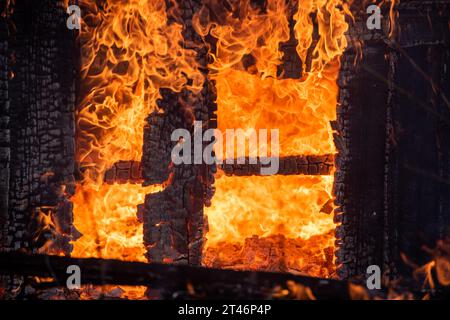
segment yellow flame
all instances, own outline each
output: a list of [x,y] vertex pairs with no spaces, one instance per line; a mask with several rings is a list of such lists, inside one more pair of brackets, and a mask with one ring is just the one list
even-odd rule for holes
[[[342,1],[309,0],[299,1],[294,16],[295,21],[294,34],[298,41],[297,52],[303,64],[302,79],[282,79],[277,76],[277,68],[282,62],[283,54],[279,49],[280,43],[288,41],[290,34],[288,21],[289,4],[283,0],[268,0],[264,10],[251,5],[250,1],[230,1],[231,9],[226,10],[215,1],[211,0],[196,15],[193,22],[197,32],[206,37],[208,33],[216,40],[215,51],[211,53],[210,78],[216,82],[218,111],[218,127],[224,132],[227,128],[258,129],[280,129],[280,156],[335,153],[332,130],[329,122],[336,119],[338,88],[336,82],[339,70],[339,58],[347,44],[345,33],[348,27],[344,17],[349,7]],[[324,276],[325,248],[334,247],[333,224],[332,216],[320,212],[322,205],[332,198],[333,177],[229,177],[221,176],[216,181],[216,191],[211,207],[206,209],[209,225],[203,263],[209,265],[231,267],[241,263],[240,250],[257,247],[264,251],[264,245],[283,246],[284,255],[290,257],[287,267],[318,276]],[[296,240],[303,245],[302,250],[296,250],[294,245],[286,245],[284,240],[280,241],[280,237]],[[255,258],[247,260],[245,268],[267,267]],[[315,259],[316,268],[304,267],[311,262],[311,252]],[[318,37],[314,39],[314,24],[317,25]],[[309,70],[306,62],[309,56],[310,62]],[[245,59],[254,62],[244,64]]]
[[[80,103],[78,118],[77,160],[85,167],[83,182],[78,184],[74,200],[75,225],[85,235],[75,243],[74,255],[135,260],[142,260],[144,251],[140,224],[136,217],[136,205],[143,202],[145,194],[158,190],[157,186],[146,188],[134,185],[102,185],[104,171],[119,160],[141,160],[142,136],[146,116],[156,108],[156,100],[160,98],[159,89],[165,87],[179,92],[183,87],[197,93],[201,88],[204,79],[195,62],[195,51],[183,48],[182,26],[174,22],[168,24],[168,13],[164,1],[131,0],[106,1],[101,9],[92,1],[82,0],[85,13],[80,38],[83,50],[82,71],[84,99]],[[301,79],[282,79],[277,77],[277,69],[284,57],[278,45],[289,40],[288,5],[285,0],[269,0],[264,11],[252,5],[249,0],[230,1],[233,13],[225,9],[221,2],[212,0],[195,15],[193,25],[203,37],[209,33],[217,40],[215,52],[211,52],[210,77],[217,84],[219,128],[255,128],[280,128],[281,155],[335,153],[329,121],[335,120],[338,89],[336,84],[339,68],[339,57],[345,48],[345,13],[348,9],[343,1],[331,0],[300,1],[296,12],[294,33],[298,41],[297,51],[304,65]],[[288,238],[293,256],[287,267],[302,270],[305,263],[316,264],[316,268],[308,268],[308,273],[314,275],[323,274],[324,257],[312,262],[307,256],[310,251],[325,257],[325,249],[333,246],[332,217],[320,212],[320,207],[331,198],[333,176],[327,177],[277,177],[219,178],[212,208],[207,210],[210,227],[207,250],[222,242],[243,244],[248,237],[256,236],[279,243],[278,235]],[[246,66],[242,59],[250,55],[255,63]],[[294,249],[293,240],[303,241],[301,250]],[[314,24],[318,27],[318,38],[313,40]],[[236,201],[243,212],[242,217],[237,216]],[[218,22],[214,22],[209,13],[212,8]],[[275,186],[285,192],[273,192]],[[306,70],[307,56],[311,62]]]
[[116,162],[122,160],[141,161],[145,120],[149,113],[156,109],[156,100],[160,98],[159,88],[165,87],[178,92],[185,87],[197,93],[202,86],[203,76],[198,69],[195,61],[196,51],[184,49],[181,24],[167,22],[170,11],[166,10],[165,1],[131,0],[105,1],[100,8],[95,1],[82,0],[80,4],[83,9],[83,20],[80,36],[82,51],[82,66],[81,70],[83,99],[78,109],[77,120],[78,131],[77,144],[77,160],[85,169],[83,181],[77,185],[76,193],[72,200],[74,204],[74,224],[84,235],[74,243],[73,255],[83,257],[96,257],[143,261],[145,250],[142,235],[142,225],[136,217],[137,205],[144,202],[145,194],[161,190],[157,186],[144,188],[134,184],[118,185],[103,185],[103,173]]

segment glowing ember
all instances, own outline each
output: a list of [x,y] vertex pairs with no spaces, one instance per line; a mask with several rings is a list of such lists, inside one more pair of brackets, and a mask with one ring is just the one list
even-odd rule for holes
[[309,274],[324,277],[331,277],[334,273],[333,258],[334,236],[334,225],[332,217],[320,211],[331,196],[330,192],[333,180],[332,176],[279,176],[257,177],[228,177],[224,176],[216,180],[217,191],[211,207],[207,209],[209,229],[205,251],[204,263],[209,266],[243,269],[261,269],[273,271],[285,271]]

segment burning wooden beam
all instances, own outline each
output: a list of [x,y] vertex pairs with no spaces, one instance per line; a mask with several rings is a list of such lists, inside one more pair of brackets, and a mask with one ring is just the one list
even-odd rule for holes
[[194,50],[197,54],[196,59],[198,69],[204,75],[204,79],[201,90],[195,93],[187,89],[177,92],[164,88],[160,90],[161,98],[158,102],[159,109],[148,116],[146,125],[144,129],[144,140],[142,162],[142,175],[145,186],[170,181],[170,185],[161,192],[146,196],[144,205],[139,206],[138,211],[144,222],[144,244],[148,248],[147,257],[150,262],[169,262],[196,265],[200,265],[202,248],[206,225],[204,221],[203,207],[212,199],[213,190],[212,186],[213,178],[211,171],[215,170],[215,165],[187,165],[171,166],[171,152],[176,142],[171,141],[171,134],[176,129],[183,128],[192,133],[194,120],[205,120],[208,128],[215,128],[216,93],[214,83],[208,77],[208,47],[194,29],[191,22],[194,14],[202,6],[201,1],[196,0],[182,1],[177,6],[177,10],[172,10],[168,4],[169,12],[177,12],[176,16],[169,17],[183,24],[183,34],[185,48]]
[[[304,156],[304,155],[280,157],[279,162],[279,169],[277,174],[282,175],[331,175],[334,165],[334,155],[322,155],[316,156],[312,155]],[[104,182],[108,184],[116,183],[121,184],[128,183],[141,184],[144,180],[142,176],[141,163],[137,161],[120,161],[105,172]],[[258,159],[256,164],[250,163],[249,158],[245,158],[245,164],[222,164],[218,166],[227,175],[245,176],[254,175],[260,175],[261,169],[264,165]]]
[[217,298],[226,299],[269,299],[274,297],[276,287],[284,289],[289,281],[310,289],[315,297],[319,299],[349,299],[349,283],[335,280],[300,276],[287,273],[280,273],[245,271],[237,271],[179,265],[174,265],[154,263],[128,262],[116,260],[91,258],[73,258],[43,255],[28,255],[16,252],[0,253],[0,274],[10,274],[26,276],[52,277],[56,286],[64,287],[68,276],[67,271],[68,266],[73,265],[79,266],[81,270],[81,284],[103,285],[108,284],[139,286],[148,286],[153,290],[157,290],[159,295],[163,298],[173,299],[179,297],[199,299],[213,299]]
[[[279,166],[278,175],[331,175],[334,165],[334,155],[309,156],[299,155],[297,156],[288,156],[279,158]],[[255,164],[250,163],[249,158],[245,158],[245,164],[229,164],[223,163],[220,167],[226,175],[246,176],[257,175],[261,175],[261,167],[265,166],[259,162]]]
[[112,168],[108,169],[105,173],[104,178],[104,182],[108,184],[119,183],[119,184],[128,183],[141,184],[143,181],[141,167],[141,163],[137,161],[121,161],[114,164]]

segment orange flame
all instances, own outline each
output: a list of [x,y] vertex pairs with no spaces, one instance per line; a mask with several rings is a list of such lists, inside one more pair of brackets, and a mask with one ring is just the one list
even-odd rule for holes
[[[179,92],[183,88],[199,93],[204,79],[195,62],[195,51],[183,48],[182,25],[168,22],[168,14],[164,1],[131,0],[105,1],[101,8],[90,1],[82,0],[84,16],[80,37],[83,52],[82,71],[84,97],[78,111],[77,161],[83,165],[84,175],[73,198],[75,226],[85,235],[74,243],[74,256],[143,260],[142,227],[136,216],[136,205],[143,202],[145,194],[159,190],[157,185],[146,188],[134,185],[103,185],[103,172],[119,160],[141,160],[145,117],[155,109],[160,87]],[[335,120],[338,89],[336,84],[339,68],[339,58],[346,46],[345,32],[347,28],[345,13],[348,9],[343,1],[333,0],[300,1],[295,16],[294,34],[298,41],[297,51],[304,64],[301,80],[277,78],[277,69],[284,57],[278,46],[290,39],[288,4],[283,0],[269,0],[264,11],[252,6],[249,0],[230,1],[233,14],[223,8],[223,3],[211,0],[208,7],[217,9],[214,23],[205,6],[195,16],[193,24],[200,35],[211,34],[217,41],[215,52],[211,54],[210,77],[215,81],[218,95],[219,129],[279,128],[281,155],[320,154],[335,152],[329,121]],[[242,245],[248,239],[256,236],[277,246],[288,243],[280,254],[291,257],[283,262],[287,269],[315,275],[332,276],[329,248],[333,247],[334,238],[331,232],[334,226],[331,216],[320,212],[321,207],[331,199],[333,177],[280,177],[219,177],[213,206],[206,211],[210,226],[205,253],[217,250],[222,243]],[[242,63],[245,56],[251,56],[254,62],[249,66]],[[309,56],[311,62],[307,70],[305,63]],[[316,25],[319,37],[314,39]]]
[[74,204],[74,224],[84,235],[74,243],[73,256],[85,257],[115,258],[124,260],[145,261],[144,255],[145,251],[142,234],[142,224],[136,217],[137,205],[144,202],[145,195],[160,190],[159,186],[142,187],[138,185],[103,185],[103,173],[116,162],[123,160],[141,161],[145,120],[149,113],[156,109],[156,100],[160,98],[159,89],[163,87],[178,91],[185,87],[197,93],[202,86],[203,74],[197,70],[194,51],[185,49],[183,45],[182,26],[176,23],[168,23],[168,11],[163,0],[154,1],[140,0],[103,1],[101,8],[95,1],[82,0],[81,4],[83,13],[83,21],[80,34],[82,53],[82,66],[81,70],[83,99],[79,105],[78,114],[77,161],[82,164],[84,171],[83,181],[77,185],[76,193],[72,200]]
[[390,21],[389,28],[389,36],[388,34],[389,39],[393,39],[397,30],[397,22],[396,22],[398,18],[398,11],[396,11],[396,6],[399,2],[400,4],[400,0],[390,0],[389,15],[389,23]]
[[[211,52],[210,77],[217,83],[218,125],[223,133],[227,128],[258,129],[280,129],[280,156],[292,155],[336,153],[330,121],[335,120],[338,90],[336,82],[339,70],[339,58],[347,44],[345,33],[348,27],[344,17],[349,8],[341,1],[309,0],[299,1],[294,16],[295,22],[294,33],[298,43],[297,52],[302,61],[303,67],[301,79],[283,79],[277,76],[277,68],[282,62],[283,54],[279,49],[280,43],[288,41],[290,33],[288,21],[289,3],[283,0],[268,0],[264,10],[251,5],[250,1],[230,1],[232,8],[228,11],[215,1],[209,1],[195,17],[193,22],[197,32],[204,36],[209,33],[216,41],[215,52]],[[270,260],[268,256],[277,252],[276,246],[284,246],[280,253],[284,257],[278,270],[290,270],[317,276],[332,276],[333,267],[327,266],[327,248],[334,248],[334,237],[332,231],[335,226],[331,216],[320,212],[323,205],[332,198],[333,177],[282,176],[260,177],[232,177],[220,176],[216,181],[216,191],[212,206],[206,209],[209,225],[203,263],[207,265],[237,268],[245,261],[244,268],[277,270],[275,266],[262,263],[260,259]],[[256,252],[248,254],[243,258],[241,254],[250,247]],[[250,66],[243,61],[250,56],[253,62]],[[317,25],[318,37],[314,40],[314,29]],[[265,245],[272,249],[264,255]],[[306,64],[309,56],[311,62],[308,70]],[[285,245],[297,240],[297,245]],[[279,236],[286,240],[280,242]]]

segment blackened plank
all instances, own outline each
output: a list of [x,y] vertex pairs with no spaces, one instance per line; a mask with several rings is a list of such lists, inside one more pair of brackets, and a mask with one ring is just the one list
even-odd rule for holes
[[52,277],[61,286],[65,286],[67,277],[67,268],[70,264],[79,266],[81,271],[81,284],[110,284],[138,286],[142,285],[149,286],[151,290],[158,290],[163,298],[170,299],[183,297],[193,299],[272,299],[276,285],[285,288],[288,280],[310,288],[314,296],[319,299],[349,299],[348,283],[335,280],[298,276],[287,273],[279,273],[226,270],[179,265],[160,264],[156,263],[127,262],[116,260],[94,259],[81,259],[41,255],[28,255],[12,252],[10,253],[0,253],[0,273],[47,277]]
[[[75,33],[66,27],[67,14],[60,2],[48,0],[30,1],[24,0],[16,2],[12,19],[15,26],[15,31],[11,38],[10,49],[15,61],[11,68],[15,76],[9,81],[10,109],[11,149],[8,230],[8,249],[39,250],[42,244],[31,237],[36,230],[28,230],[34,227],[32,219],[42,213],[41,208],[52,208],[49,212],[56,215],[61,214],[60,218],[68,225],[72,224],[71,206],[68,198],[74,191],[74,182],[73,173],[74,169],[75,105],[75,67],[78,53],[75,44]],[[58,237],[61,252],[67,253],[71,252],[70,234],[59,234],[55,231],[52,235]]]

